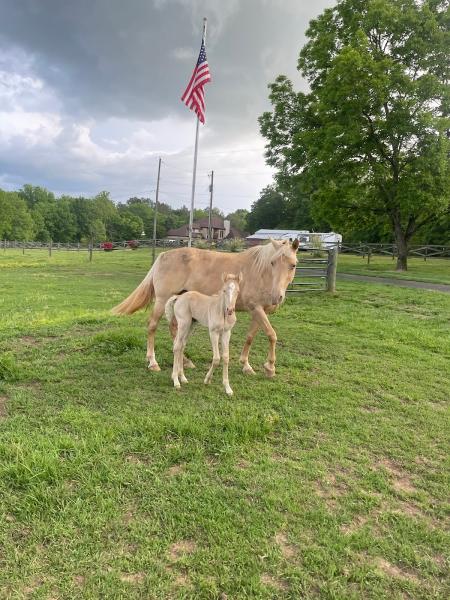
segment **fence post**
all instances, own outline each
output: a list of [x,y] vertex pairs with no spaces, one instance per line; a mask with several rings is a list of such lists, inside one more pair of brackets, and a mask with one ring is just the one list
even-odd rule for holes
[[49,257],[53,256],[52,255],[52,240],[50,239],[49,243],[49,247],[48,249],[49,253]]
[[371,253],[371,249],[369,246],[367,256],[367,265],[370,265]]
[[93,244],[93,240],[92,237],[89,243],[89,262],[92,262]]
[[24,241],[22,246],[23,254],[24,256],[25,254],[25,243]]
[[3,249],[5,253],[6,250],[6,239],[4,239],[3,242]]
[[338,248],[334,247],[329,250],[328,255],[327,274],[326,278],[327,286],[327,291],[333,293],[336,291],[336,276],[337,266]]

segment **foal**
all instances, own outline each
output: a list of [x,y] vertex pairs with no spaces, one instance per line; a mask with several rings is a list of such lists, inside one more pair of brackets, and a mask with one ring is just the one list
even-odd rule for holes
[[235,310],[236,299],[239,293],[239,285],[242,280],[242,274],[237,275],[224,273],[222,277],[223,285],[218,295],[208,296],[195,291],[190,291],[180,295],[173,295],[167,302],[165,306],[165,314],[170,324],[175,317],[178,327],[177,334],[175,338],[173,347],[174,359],[172,377],[176,389],[181,387],[180,382],[187,383],[183,368],[183,355],[193,320],[197,321],[209,328],[209,332],[213,351],[213,361],[204,381],[205,384],[210,384],[214,369],[220,363],[219,338],[221,336],[223,365],[223,384],[228,395],[233,394],[228,377],[229,351],[229,342],[232,329],[236,321]]

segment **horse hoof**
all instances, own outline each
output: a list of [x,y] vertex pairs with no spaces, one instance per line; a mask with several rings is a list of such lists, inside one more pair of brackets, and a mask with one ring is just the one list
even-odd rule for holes
[[189,359],[185,358],[183,362],[184,369],[185,368],[193,369],[196,368],[194,363]]
[[157,363],[152,364],[150,363],[149,362],[148,369],[149,370],[157,372],[162,370],[161,369]]
[[181,377],[183,378],[180,378],[181,383],[183,383],[187,384],[188,382],[187,378],[185,377]]
[[206,385],[210,384],[211,380],[207,378],[205,378],[204,383]]
[[226,394],[229,396],[232,396],[233,394],[233,390],[229,389],[231,390],[226,390]]
[[254,375],[256,374],[252,367],[248,364],[249,365],[244,365],[243,369],[243,373],[245,374],[249,374]]
[[268,378],[273,378],[275,375],[275,368],[268,366],[266,362],[264,365],[265,373]]

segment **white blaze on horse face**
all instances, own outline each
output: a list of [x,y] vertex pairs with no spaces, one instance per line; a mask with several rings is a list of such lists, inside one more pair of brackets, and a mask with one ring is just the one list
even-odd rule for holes
[[273,305],[279,305],[284,301],[286,289],[289,284],[294,279],[297,260],[296,253],[290,248],[283,252],[271,262],[272,268],[272,296],[271,300]]
[[236,284],[232,281],[227,283],[225,290],[225,311],[227,315],[232,315],[234,311],[235,301],[233,301],[234,292],[236,288]]
[[229,281],[226,286],[224,292],[225,292],[226,302],[225,311],[227,315],[232,315],[234,311],[237,297],[239,290],[239,288],[235,281]]

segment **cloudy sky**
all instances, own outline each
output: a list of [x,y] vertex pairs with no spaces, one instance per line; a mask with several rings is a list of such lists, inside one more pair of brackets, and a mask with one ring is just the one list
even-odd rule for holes
[[158,156],[163,158],[160,199],[176,207],[189,204],[195,128],[195,116],[179,101],[199,52],[203,16],[208,17],[207,54],[213,81],[206,86],[207,122],[201,129],[198,170],[196,205],[203,208],[208,202],[208,172],[215,170],[215,204],[226,213],[239,208],[248,208],[272,177],[263,157],[264,141],[259,132],[257,118],[268,106],[266,85],[282,72],[293,78],[298,88],[306,89],[296,69],[298,53],[305,40],[305,31],[309,21],[335,2],[328,0],[99,0],[0,0],[0,188],[17,189],[25,183],[44,186],[58,194],[91,195],[107,189],[115,201],[123,201],[132,196],[154,196]]

